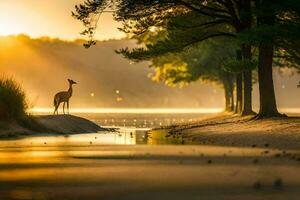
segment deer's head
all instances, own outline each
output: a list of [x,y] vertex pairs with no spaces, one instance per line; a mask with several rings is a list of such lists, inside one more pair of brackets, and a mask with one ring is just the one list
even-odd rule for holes
[[67,79],[69,83],[69,84],[74,85],[72,84],[76,84],[78,83],[70,79]]

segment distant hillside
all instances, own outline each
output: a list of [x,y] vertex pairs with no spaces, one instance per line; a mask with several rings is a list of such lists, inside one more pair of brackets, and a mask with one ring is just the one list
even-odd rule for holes
[[[147,63],[132,64],[127,60],[116,54],[114,50],[124,47],[136,45],[133,41],[124,40],[120,40],[101,42],[89,49],[84,49],[80,41],[70,42],[50,38],[31,39],[26,36],[10,36],[8,37],[0,37],[0,73],[9,76],[14,76],[17,80],[22,82],[23,86],[28,94],[30,101],[34,106],[41,107],[52,107],[53,96],[56,92],[67,89],[67,78],[71,78],[77,81],[79,84],[75,86],[71,104],[72,107],[222,107],[224,102],[223,91],[221,88],[195,83],[188,87],[182,89],[176,88],[170,88],[161,83],[155,83],[148,78],[148,74],[151,73],[151,69],[147,68]],[[295,88],[300,76],[287,77],[289,76],[281,76],[276,72],[275,79],[279,104],[284,107],[296,107],[300,105],[300,90]],[[254,95],[254,101],[257,106],[257,92],[255,88]],[[117,89],[120,93],[116,94]],[[94,96],[90,95],[94,92]]]
[[[125,40],[100,42],[95,46],[89,49],[84,49],[80,41],[74,42],[68,42],[55,39],[53,40],[45,38],[37,39],[31,39],[26,36],[8,37],[0,37],[0,65],[1,73],[9,76],[13,75],[18,81],[21,81],[33,104],[38,107],[48,107],[52,106],[53,96],[58,91],[67,89],[67,78],[72,78],[78,82],[74,89],[71,106],[76,107],[223,107],[223,93],[222,89],[215,89],[210,86],[198,84],[194,84],[186,88],[181,89],[168,87],[161,83],[155,83],[148,78],[148,74],[151,72],[146,63],[132,64],[127,60],[116,54],[113,50],[128,46],[134,46],[134,42]],[[117,101],[117,97],[122,97],[121,101]],[[116,94],[116,90],[119,90],[119,95]],[[94,98],[90,95],[94,92]]]

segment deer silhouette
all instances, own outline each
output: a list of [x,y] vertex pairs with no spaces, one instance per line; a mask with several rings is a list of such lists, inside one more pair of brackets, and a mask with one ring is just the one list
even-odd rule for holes
[[77,84],[76,82],[70,79],[67,79],[69,83],[69,87],[68,91],[64,91],[57,93],[54,97],[54,105],[55,109],[53,114],[57,113],[58,115],[58,110],[60,103],[64,102],[63,103],[63,112],[65,115],[65,103],[67,103],[67,107],[68,113],[69,115],[69,100],[71,97],[73,93],[73,87],[72,89],[73,84]]

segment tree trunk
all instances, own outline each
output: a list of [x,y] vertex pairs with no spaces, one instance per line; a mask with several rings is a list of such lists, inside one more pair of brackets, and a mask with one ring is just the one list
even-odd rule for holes
[[225,111],[229,112],[233,112],[234,110],[234,106],[233,89],[233,84],[232,80],[224,80],[223,83],[224,87],[225,99]]
[[[242,110],[242,114],[243,116],[248,115],[252,115],[256,113],[252,110],[252,71],[250,70],[245,70],[243,73],[243,89],[242,87],[243,93],[243,99]],[[242,49],[243,59],[245,59],[249,60],[252,58],[251,51],[251,46],[247,45],[243,45]]]
[[235,109],[234,104],[234,83],[232,80],[231,84],[232,82],[231,92],[232,90],[231,95],[231,112],[234,112]]
[[[247,69],[246,68],[244,72],[243,70],[243,94],[242,115],[248,115],[255,114],[252,109],[252,71]],[[240,11],[241,13],[245,12],[241,19],[241,23],[239,27],[237,27],[237,32],[241,32],[252,28],[252,23],[251,6],[251,0],[242,0],[244,1],[240,1],[241,5],[241,9]],[[251,47],[250,45],[243,44],[241,47],[242,55],[242,59],[247,60],[253,59],[252,58]]]
[[[240,73],[236,74],[236,104],[235,113],[240,114],[241,114],[242,110],[243,102],[243,85],[242,87],[243,75],[241,71]],[[242,59],[242,52],[239,50],[237,50],[236,53],[236,57],[237,61],[241,61]]]
[[243,95],[242,94],[242,73],[240,73],[236,75],[236,103],[235,107],[236,105],[235,111],[237,114],[241,114],[242,110]]
[[261,118],[274,117],[283,116],[278,112],[277,108],[275,95],[274,88],[273,79],[272,68],[274,48],[272,43],[261,43],[259,46],[259,64],[258,68],[259,86],[260,108],[257,118]]
[[[273,39],[271,35],[270,38],[266,38],[262,41],[260,41],[259,48],[259,63],[258,70],[259,84],[259,88],[260,108],[259,113],[256,117],[256,119],[274,117],[284,116],[279,113],[277,109],[275,94],[274,88],[272,67],[274,54],[274,48]],[[258,25],[262,26],[266,25],[271,27],[274,26],[275,20],[275,12],[273,9],[271,0],[264,0],[262,1],[256,1],[256,7],[260,9],[262,13],[257,19]]]

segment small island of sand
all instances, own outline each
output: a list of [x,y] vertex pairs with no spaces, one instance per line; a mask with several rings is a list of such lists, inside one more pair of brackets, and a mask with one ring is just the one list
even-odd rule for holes
[[99,126],[95,123],[91,121],[78,116],[70,115],[43,115],[39,116],[34,116],[30,118],[36,126],[37,123],[39,125],[32,130],[28,124],[24,124],[17,122],[3,123],[0,128],[0,138],[12,138],[28,136],[36,135],[49,134],[65,134],[63,135],[69,134],[90,133],[94,133],[107,130],[107,129]]

